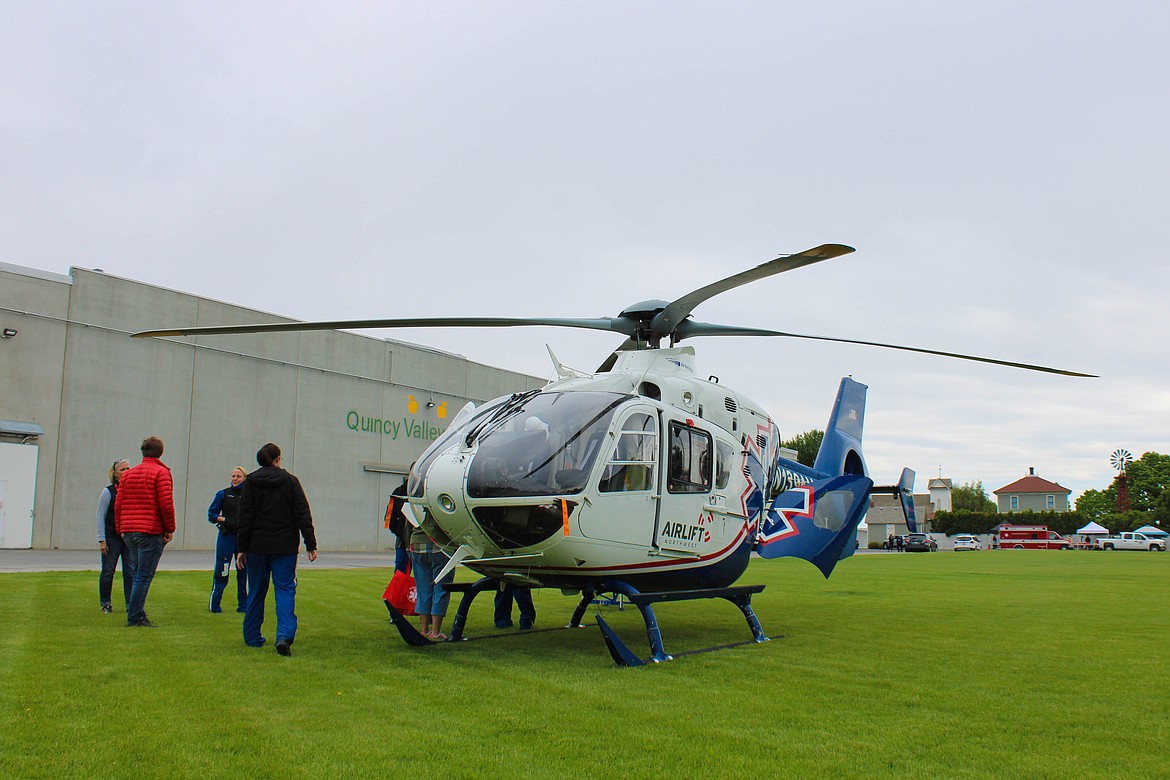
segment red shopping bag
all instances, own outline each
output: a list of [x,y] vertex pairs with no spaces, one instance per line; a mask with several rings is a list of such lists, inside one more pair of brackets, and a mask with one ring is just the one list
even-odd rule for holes
[[398,611],[405,616],[414,616],[416,603],[416,586],[408,565],[407,571],[396,570],[384,592],[383,597],[388,602]]

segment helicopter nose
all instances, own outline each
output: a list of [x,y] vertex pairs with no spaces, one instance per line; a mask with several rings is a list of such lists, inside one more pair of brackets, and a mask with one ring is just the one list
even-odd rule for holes
[[434,520],[452,540],[462,543],[474,541],[479,546],[486,541],[473,522],[465,500],[464,479],[466,457],[461,455],[457,446],[434,460],[425,476],[424,501]]

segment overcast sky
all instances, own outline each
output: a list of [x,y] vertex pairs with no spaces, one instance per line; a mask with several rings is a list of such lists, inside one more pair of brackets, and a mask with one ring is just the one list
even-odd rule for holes
[[[878,483],[892,482],[904,464],[918,470],[920,491],[939,472],[958,483],[981,480],[989,492],[1024,475],[1028,468],[1079,493],[1110,484],[1112,450],[1170,452],[1170,270],[1169,7],[1165,2],[618,2],[346,3],[8,2],[0,36],[0,260],[62,274],[75,265],[301,319],[440,316],[611,316],[643,298],[670,299],[775,257],[832,241],[858,247],[856,253],[736,289],[698,307],[699,320],[921,346],[1099,373],[1100,379],[1075,379],[886,350],[772,338],[694,338],[702,371],[765,405],[786,436],[824,426],[840,376],[849,374],[870,387],[865,444],[869,467]],[[531,328],[502,331],[400,331],[381,334],[454,352],[484,363],[551,377],[546,342],[564,363],[591,371],[622,339],[607,333]]]

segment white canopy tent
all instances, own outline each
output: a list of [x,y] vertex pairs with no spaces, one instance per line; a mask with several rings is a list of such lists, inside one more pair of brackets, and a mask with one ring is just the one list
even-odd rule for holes
[[1079,535],[1109,535],[1109,530],[1095,522],[1090,522],[1090,523],[1077,530],[1075,533]]
[[1138,529],[1134,532],[1142,533],[1147,536],[1164,537],[1170,536],[1167,531],[1152,525],[1146,525]]

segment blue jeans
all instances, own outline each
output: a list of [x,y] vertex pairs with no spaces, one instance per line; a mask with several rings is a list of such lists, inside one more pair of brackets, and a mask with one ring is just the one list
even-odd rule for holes
[[497,628],[507,628],[512,626],[511,614],[513,597],[519,609],[520,627],[526,629],[532,627],[535,621],[536,613],[532,599],[531,588],[506,583],[497,590],[494,597],[494,623]]
[[99,579],[99,598],[101,606],[111,606],[113,580],[116,568],[120,559],[122,563],[122,577],[125,603],[128,607],[130,602],[135,572],[131,560],[131,554],[128,547],[122,539],[110,537],[106,541],[108,553],[101,555],[101,571]]
[[[222,611],[221,606],[222,596],[226,588],[229,578],[229,573],[234,567],[234,561],[236,550],[236,535],[226,533],[221,530],[217,536],[215,569],[213,573],[213,584],[209,606],[210,611],[217,613]],[[237,570],[236,575],[238,611],[245,611],[247,602],[247,583],[244,571]]]
[[127,606],[128,626],[144,622],[147,618],[145,611],[145,602],[164,548],[163,535],[158,535],[135,532],[122,533],[123,540],[130,551],[130,556],[135,573],[130,600]]
[[441,616],[446,614],[451,594],[442,585],[454,581],[454,571],[448,572],[441,582],[434,582],[435,577],[450,559],[442,552],[423,553],[411,552],[411,557],[416,587],[416,613],[420,615]]
[[246,644],[255,647],[262,646],[266,640],[261,633],[270,578],[273,587],[277,620],[276,635],[277,641],[286,640],[291,644],[294,640],[297,628],[297,618],[295,614],[295,597],[297,585],[296,568],[297,554],[268,554],[247,552],[246,567],[248,598],[243,623],[243,636]]

